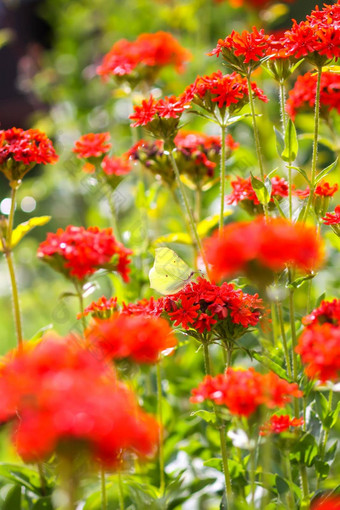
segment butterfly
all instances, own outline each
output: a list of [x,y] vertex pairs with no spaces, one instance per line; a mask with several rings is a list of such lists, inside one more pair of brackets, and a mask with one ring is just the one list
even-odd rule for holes
[[162,247],[160,248],[156,248],[155,253],[155,259],[154,264],[149,273],[150,287],[162,294],[165,295],[174,293],[180,290],[191,280],[195,273],[174,251],[166,247]]

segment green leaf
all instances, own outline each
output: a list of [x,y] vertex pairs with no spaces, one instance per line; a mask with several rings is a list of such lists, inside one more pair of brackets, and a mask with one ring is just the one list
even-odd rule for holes
[[215,423],[216,421],[216,416],[214,412],[205,410],[199,410],[194,412],[193,413],[192,411],[191,416],[198,416],[208,423]]
[[210,459],[209,459],[203,463],[205,466],[210,467],[216,469],[220,471],[223,471],[223,466],[222,459],[220,458],[212,458]]
[[305,170],[302,168],[294,166],[290,166],[290,168],[297,170],[304,178],[310,186],[311,182]]
[[338,163],[338,157],[334,162],[324,169],[318,173],[316,177],[315,184],[316,184],[323,179],[322,178],[326,176],[329,173],[336,168],[336,167]]
[[28,489],[36,494],[41,495],[40,481],[39,474],[34,470],[25,466],[7,463],[0,463],[0,476],[6,479],[24,486]]
[[316,301],[315,308],[318,308],[323,300],[325,299],[326,295],[326,294],[324,291],[317,299]]
[[186,285],[192,278],[195,273],[174,251],[166,247],[156,248],[155,253],[155,259],[154,264],[149,273],[150,287],[162,294],[167,295],[178,291]]
[[324,421],[329,411],[329,405],[328,401],[324,395],[320,392],[319,391],[315,392],[315,404],[316,412],[321,422],[324,424]]
[[294,288],[296,289],[300,287],[307,281],[313,279],[316,275],[316,273],[310,273],[309,275],[302,277],[300,277],[296,279],[292,282],[286,285],[287,288]]
[[339,442],[335,441],[332,446],[328,449],[325,455],[325,461],[329,463],[331,463],[335,458],[336,453],[337,449],[338,443]]
[[282,495],[288,491],[289,489],[289,484],[285,479],[278,475],[276,475],[275,482],[277,490],[280,495]]
[[17,245],[24,236],[30,231],[34,228],[38,226],[42,226],[49,222],[52,216],[42,216],[40,217],[34,217],[26,222],[20,224],[13,230],[12,235],[11,246],[12,248]]
[[254,358],[266,367],[273,371],[274,372],[280,377],[290,382],[292,382],[287,375],[286,371],[279,365],[272,360],[269,356],[262,355],[256,352],[253,352],[253,358]]
[[280,204],[278,200],[274,195],[272,198],[279,212],[281,217],[284,218],[286,218],[286,216],[282,209]]
[[268,182],[264,183],[258,179],[251,173],[251,183],[254,190],[258,199],[261,204],[266,204],[270,201],[271,195],[271,182],[268,178]]
[[306,432],[293,447],[291,451],[291,459],[292,459],[301,464],[305,465],[309,467],[313,465],[315,461],[318,454],[318,447],[315,438],[310,434]]
[[2,510],[21,510],[21,486],[19,485],[14,485],[8,492],[6,497],[2,506]]
[[[201,238],[203,238],[207,236],[211,229],[212,229],[217,226],[219,222],[220,216],[221,215],[217,214],[208,217],[198,223],[197,228],[198,233]],[[224,217],[228,217],[232,214],[232,210],[228,210],[224,211]]]
[[274,127],[274,129],[276,140],[276,146],[278,155],[281,157],[282,152],[283,152],[285,147],[283,134],[278,129]]
[[292,162],[296,159],[298,151],[298,141],[295,126],[290,118],[287,123],[285,131],[284,144],[284,149],[281,154],[281,158],[286,162]]

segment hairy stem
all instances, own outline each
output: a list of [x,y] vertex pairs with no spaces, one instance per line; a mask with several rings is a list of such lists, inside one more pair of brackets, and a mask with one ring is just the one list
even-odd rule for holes
[[163,422],[162,389],[161,370],[160,361],[156,364],[157,378],[157,396],[158,410],[159,432],[159,466],[160,474],[159,472],[160,478],[160,492],[163,497],[165,490],[165,472],[164,467],[165,469],[164,450],[164,437]]
[[221,147],[220,170],[220,211],[219,230],[221,234],[224,224],[224,215],[225,193],[225,177],[226,155],[226,149],[225,145],[226,139],[226,126],[223,124],[221,124]]

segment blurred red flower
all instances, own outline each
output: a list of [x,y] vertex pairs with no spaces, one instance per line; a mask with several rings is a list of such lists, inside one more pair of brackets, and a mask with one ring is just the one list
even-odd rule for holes
[[103,353],[107,359],[117,360],[127,358],[137,363],[156,363],[159,359],[161,353],[176,346],[177,342],[176,338],[166,319],[147,317],[142,315],[136,316],[132,316],[116,313],[108,319],[95,319],[90,325],[86,332],[86,336],[89,346]]
[[246,370],[240,369],[229,368],[224,374],[220,374],[214,377],[210,376],[206,376],[201,384],[192,391],[191,403],[200,403],[207,399],[213,401],[218,405],[222,405],[227,407],[231,414],[235,415],[248,417],[252,414],[262,405],[268,408],[283,407],[286,403],[290,402],[292,397],[301,397],[302,393],[298,388],[297,383],[290,383],[280,378],[272,372],[264,375],[257,372],[252,368]]
[[131,42],[125,39],[120,40],[115,43],[109,52],[105,55],[102,63],[97,69],[97,73],[105,78],[109,77],[110,75],[125,76],[135,72],[140,72],[142,79],[145,72],[145,68],[161,68],[168,65],[173,65],[179,73],[183,71],[185,63],[191,59],[191,53],[180,45],[179,42],[169,33],[160,31],[153,34],[146,33],[140,34],[135,41]]
[[99,157],[108,152],[111,147],[111,143],[107,143],[110,139],[110,132],[105,132],[103,133],[96,133],[98,134],[91,133],[83,135],[76,141],[73,150],[77,155],[78,158],[83,159],[94,157]]
[[[319,379],[323,381],[331,380],[338,381],[340,372],[340,327],[328,322],[321,324],[316,323],[306,327],[299,339],[296,351],[301,357],[303,364],[306,365],[305,369],[306,375],[312,379]],[[321,315],[317,318],[321,321]]]
[[51,337],[34,346],[26,344],[20,352],[9,353],[2,361],[0,368],[0,392],[2,404],[0,412],[1,422],[13,421],[14,427],[13,440],[19,453],[26,462],[34,462],[48,459],[61,443],[69,443],[82,449],[86,446],[89,454],[101,463],[113,467],[120,464],[131,453],[143,457],[153,454],[158,440],[158,427],[154,418],[144,412],[138,405],[135,397],[131,391],[116,379],[114,372],[87,350],[79,346],[74,337],[67,337],[62,341]]
[[302,426],[304,422],[303,418],[292,418],[288,415],[278,415],[274,414],[261,428],[260,431],[260,435],[265,436],[272,433],[279,434],[283,432],[288,431],[292,427],[297,427]]
[[208,261],[212,266],[213,278],[220,279],[243,273],[251,277],[255,275],[260,276],[263,269],[277,272],[283,270],[287,264],[305,271],[311,271],[321,264],[323,257],[323,245],[314,228],[300,223],[293,223],[287,220],[279,218],[273,218],[266,222],[262,216],[251,222],[244,222],[232,223],[224,227],[222,234],[215,232],[213,236],[205,241],[205,250]]
[[320,498],[319,497],[316,501],[314,500],[311,506],[311,510],[340,510],[340,496],[327,495]]

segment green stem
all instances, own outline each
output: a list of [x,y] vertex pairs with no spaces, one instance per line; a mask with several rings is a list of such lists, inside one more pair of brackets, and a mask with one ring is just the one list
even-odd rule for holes
[[313,151],[312,154],[312,162],[311,181],[310,192],[303,220],[305,222],[308,216],[309,210],[312,204],[314,196],[316,174],[317,168],[318,144],[319,133],[320,115],[320,97],[321,85],[322,67],[317,67],[317,77],[316,96],[315,101],[314,124]]
[[300,465],[300,473],[302,485],[303,498],[305,503],[309,501],[309,490],[307,473],[306,466],[304,465]]
[[272,327],[272,333],[273,333],[270,337],[274,346],[278,345],[277,344],[277,319],[275,307],[275,305],[272,301],[271,305],[271,309]]
[[226,149],[225,145],[226,143],[226,126],[223,124],[221,124],[221,147],[220,170],[220,211],[219,230],[221,234],[224,226],[224,215],[225,193],[225,177],[226,155]]
[[18,289],[16,279],[13,259],[12,254],[12,234],[13,230],[14,216],[16,201],[16,196],[17,188],[12,188],[11,193],[11,206],[8,221],[7,231],[6,236],[6,240],[2,240],[3,248],[9,272],[11,283],[12,290],[13,308],[14,317],[18,348],[21,349],[23,344],[23,336],[21,319]]
[[107,510],[107,500],[106,485],[105,472],[103,468],[102,467],[100,471],[101,485],[101,494],[102,502],[101,506],[102,510]]
[[250,478],[251,498],[251,504],[253,509],[255,509],[255,477],[256,467],[255,452],[255,448],[252,448],[250,452]]
[[119,506],[120,510],[124,510],[125,509],[124,500],[124,494],[122,478],[121,473],[119,470],[117,474],[118,478],[118,488]]
[[198,234],[193,215],[188,199],[184,186],[181,180],[179,171],[173,154],[173,150],[169,151],[169,156],[172,167],[176,177],[177,182],[182,198],[187,215],[189,219],[190,225],[198,251],[201,253],[204,264],[206,269],[207,276],[209,279],[209,268],[205,253],[202,246],[201,240]]
[[76,501],[77,479],[76,473],[74,472],[72,460],[64,455],[59,458],[59,466],[60,484],[61,490],[63,494],[63,499],[62,503],[60,507],[58,505],[58,510],[76,510]]
[[[280,95],[280,105],[281,115],[282,129],[283,137],[285,137],[286,125],[287,121],[287,117],[285,109],[285,81],[281,80],[279,83]],[[293,214],[292,199],[292,191],[293,187],[292,178],[292,167],[291,169],[292,162],[290,162],[285,166],[288,170],[288,188],[289,188],[288,192],[289,210],[289,217],[291,221]]]
[[46,496],[47,490],[46,492],[47,486],[46,481],[44,473],[43,466],[42,462],[38,462],[37,465],[39,476],[40,482],[41,494],[44,496]]
[[292,476],[291,465],[289,459],[289,457],[285,454],[283,454],[284,464],[286,475],[289,481],[290,485],[289,489],[287,493],[287,499],[288,509],[291,510],[296,510],[294,494],[292,489],[293,485],[294,485]]
[[200,221],[201,216],[202,198],[202,191],[200,187],[201,186],[197,186],[195,192],[195,215],[196,223],[198,224]]
[[80,309],[81,317],[83,332],[85,332],[87,326],[86,324],[86,320],[84,314],[84,303],[82,291],[82,285],[75,281],[74,283],[77,295],[78,295]]
[[[297,354],[295,350],[297,345],[297,338],[295,324],[295,315],[294,294],[294,290],[290,288],[289,291],[289,300],[290,320],[292,343],[292,348],[293,370],[293,380],[297,383],[298,375],[298,361]],[[298,399],[294,396],[294,411],[297,418],[299,417],[299,404]],[[291,275],[291,270],[289,270],[289,275]],[[291,276],[289,280],[291,283]]]
[[[109,206],[111,214],[113,229],[114,234],[116,239],[120,242],[121,240],[120,231],[119,231],[117,215],[115,206],[114,205],[112,198],[112,191],[110,187],[108,187],[108,189],[106,193]],[[107,186],[106,182],[105,184],[105,188]]]
[[277,301],[276,305],[277,307],[278,314],[280,327],[283,346],[286,363],[287,369],[287,371],[289,378],[292,378],[291,362],[290,359],[287,341],[285,330],[285,326],[283,318],[282,307],[281,302]]
[[[247,74],[248,93],[249,99],[249,103],[251,112],[254,135],[256,152],[257,155],[260,172],[261,181],[264,183],[265,179],[265,175],[262,156],[261,147],[258,129],[257,125],[254,101],[251,85],[250,74]],[[267,220],[268,217],[268,204],[263,204],[264,213]]]
[[159,360],[156,366],[157,376],[157,394],[158,410],[159,432],[159,458],[160,480],[160,492],[163,497],[165,490],[165,472],[164,467],[165,469],[164,452],[164,438],[163,421],[162,392],[162,388],[161,369],[160,362]]
[[[217,408],[214,402],[214,410],[217,424],[219,429],[221,450],[222,458],[223,471],[225,480],[226,492],[227,508],[230,508],[230,502],[232,501],[233,497],[228,459],[228,454],[226,440],[225,428],[225,424],[218,416]],[[206,375],[211,375],[211,363],[208,344],[204,341],[203,345],[204,359]]]

